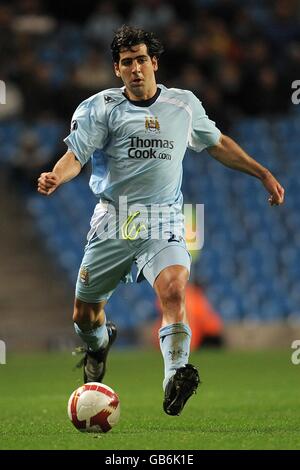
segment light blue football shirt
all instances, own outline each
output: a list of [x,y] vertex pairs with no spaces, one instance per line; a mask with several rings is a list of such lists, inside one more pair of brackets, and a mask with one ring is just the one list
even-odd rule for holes
[[169,89],[159,83],[158,91],[153,99],[142,102],[133,102],[124,97],[124,87],[104,90],[83,101],[76,110],[72,118],[71,132],[64,140],[68,147],[76,156],[83,167],[92,157],[92,174],[90,180],[90,187],[96,196],[117,205],[120,196],[126,196],[129,204],[143,204],[147,206],[154,204],[182,204],[181,184],[182,180],[182,163],[187,147],[199,153],[206,148],[217,144],[222,133],[208,117],[201,103],[192,92],[174,88]]

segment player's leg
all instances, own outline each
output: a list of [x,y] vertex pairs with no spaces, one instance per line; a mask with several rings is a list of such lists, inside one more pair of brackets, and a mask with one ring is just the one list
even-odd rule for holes
[[172,415],[179,415],[183,408],[186,402],[196,390],[199,382],[199,377],[197,369],[188,362],[190,350],[191,331],[188,325],[185,308],[185,290],[189,275],[187,268],[179,265],[172,265],[162,270],[155,280],[154,287],[161,304],[162,314],[162,326],[159,331],[160,344],[165,366],[165,376],[163,384],[165,395],[163,406],[166,413]]
[[[146,248],[151,257],[142,268],[142,273],[155,290],[158,296],[163,314],[162,325],[159,332],[160,345],[165,367],[165,374],[163,385],[165,393],[163,408],[167,414],[176,415],[180,414],[187,400],[195,391],[199,383],[199,377],[197,369],[188,363],[190,348],[191,331],[188,325],[185,308],[185,289],[189,278],[190,262],[190,257],[186,249],[184,241],[171,243],[162,241]],[[157,252],[153,254],[153,246],[157,246]],[[145,254],[142,254],[141,259],[145,262]]]
[[77,278],[74,311],[73,318],[76,332],[86,344],[86,354],[84,360],[84,381],[92,381],[101,382],[104,376],[108,351],[116,337],[116,326],[112,323],[106,321],[104,306],[114,291],[120,281],[129,282],[131,278],[130,271],[133,260],[133,255],[128,248],[128,243],[118,236],[119,231],[114,210],[110,211],[107,205],[100,203],[96,206],[91,222],[91,229],[88,235],[88,240]]
[[75,327],[75,330],[91,351],[97,351],[102,347],[107,345],[108,341],[108,334],[106,326],[106,319],[104,310],[105,300],[98,303],[87,303],[75,297],[73,319]]
[[75,297],[73,318],[75,330],[78,335],[87,346],[86,353],[84,359],[84,382],[101,382],[105,373],[107,356],[110,348],[116,337],[117,331],[115,325],[110,322],[106,322],[104,307],[106,300],[95,303],[91,303],[85,302]]
[[154,287],[160,303],[162,312],[162,325],[159,331],[160,346],[164,360],[165,374],[163,385],[164,390],[169,380],[178,368],[183,366],[188,362],[190,347],[191,331],[187,322],[185,307],[185,289],[189,275],[188,271],[184,266],[174,265],[163,269],[157,277],[154,283]]
[[73,319],[76,332],[86,344],[89,351],[96,352],[107,347],[112,337],[115,338],[112,330],[115,330],[111,326],[111,322],[106,322],[106,316],[104,310],[104,305],[106,304],[106,300],[95,303],[87,303],[75,297]]
[[162,311],[162,328],[170,324],[179,322],[181,323],[188,324],[187,319],[185,305],[185,291],[189,276],[189,272],[186,267],[179,265],[170,265],[161,271],[156,278],[153,286],[161,303]]

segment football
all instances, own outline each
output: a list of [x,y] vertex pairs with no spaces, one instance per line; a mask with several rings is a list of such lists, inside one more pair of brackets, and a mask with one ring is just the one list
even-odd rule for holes
[[91,382],[83,385],[74,391],[71,395],[68,402],[68,416],[75,427],[81,432],[98,433],[105,433],[109,431],[118,423],[120,415],[120,404],[118,395],[109,387],[101,383]]

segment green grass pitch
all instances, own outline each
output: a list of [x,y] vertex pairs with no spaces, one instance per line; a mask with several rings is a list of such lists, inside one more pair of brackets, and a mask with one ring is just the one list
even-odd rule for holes
[[119,394],[121,405],[121,417],[118,425],[109,433],[96,435],[79,433],[69,421],[66,411],[67,402],[71,392],[81,384],[81,370],[72,371],[76,359],[69,354],[61,353],[22,355],[8,355],[7,364],[0,366],[0,449],[93,449],[118,450],[147,449],[151,450],[204,449],[300,449],[300,366],[293,365],[290,360],[291,350],[260,352],[202,351],[193,354],[190,361],[199,367],[202,383],[197,394],[190,399],[180,418],[167,416],[162,410],[162,380],[163,364],[159,351],[112,351],[109,358],[109,365],[105,382]]

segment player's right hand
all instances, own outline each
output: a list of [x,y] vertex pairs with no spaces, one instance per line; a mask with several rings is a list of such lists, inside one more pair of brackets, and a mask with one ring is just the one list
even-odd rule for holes
[[54,192],[60,184],[58,175],[53,172],[48,172],[46,173],[42,173],[38,179],[38,182],[37,191],[42,194],[48,196]]

